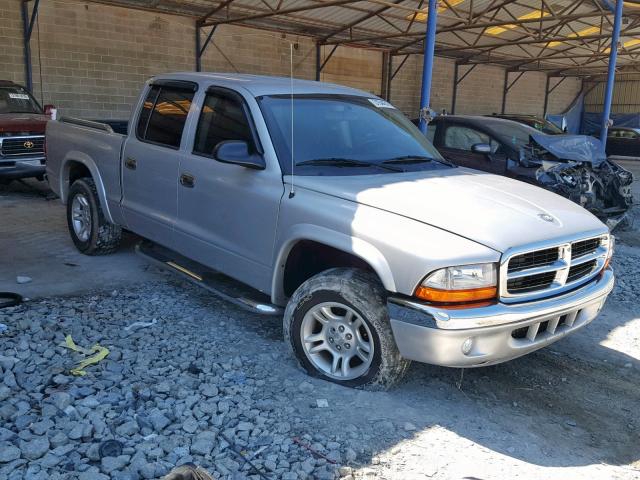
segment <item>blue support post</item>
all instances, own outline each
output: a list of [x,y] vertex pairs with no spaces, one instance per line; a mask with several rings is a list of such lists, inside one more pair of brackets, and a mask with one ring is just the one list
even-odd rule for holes
[[427,24],[425,37],[424,56],[422,79],[421,99],[420,104],[420,115],[419,128],[425,135],[427,131],[427,123],[426,114],[427,110],[430,106],[430,93],[432,81],[432,76],[437,25],[437,0],[429,0]]
[[603,148],[603,150],[606,146],[608,129],[611,112],[611,107],[615,78],[615,73],[617,58],[617,50],[619,41],[624,0],[616,0],[615,13],[609,60],[607,80],[603,110],[600,137]]

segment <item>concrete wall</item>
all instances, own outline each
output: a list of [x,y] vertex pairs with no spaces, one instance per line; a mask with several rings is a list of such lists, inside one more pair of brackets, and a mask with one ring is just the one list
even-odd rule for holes
[[[490,65],[478,65],[458,84],[456,114],[488,114],[501,111],[504,80],[504,69]],[[391,102],[414,119],[418,115],[423,56],[415,55],[407,60],[394,78],[391,88]],[[542,115],[544,108],[545,74],[538,72],[527,72],[516,82],[507,95],[505,113],[516,113]],[[446,110],[451,111],[455,68],[453,59],[436,58],[433,73],[431,106],[437,111]],[[549,113],[559,113],[565,110],[579,93],[581,86],[580,79],[568,78],[549,96]],[[398,67],[404,57],[394,57],[392,72]],[[458,75],[460,79],[468,70],[470,66],[460,66]],[[510,73],[509,83],[516,78],[516,74]],[[558,80],[552,80],[552,86]]]
[[[35,95],[45,103],[55,103],[64,114],[92,118],[127,118],[142,84],[149,76],[161,72],[194,70],[194,19],[185,17],[166,15],[71,0],[48,0],[40,5],[39,28],[35,28],[31,43]],[[315,79],[315,46],[312,39],[232,26],[220,26],[202,61],[203,70],[278,75],[290,75],[292,55],[295,78]],[[323,69],[321,80],[344,84],[380,94],[382,81],[382,53],[378,51],[339,47]],[[500,111],[505,73],[500,67],[480,65],[459,84],[456,113],[483,114]],[[0,0],[0,78],[23,82],[24,78],[20,0]],[[417,117],[420,93],[422,56],[410,56],[391,83],[391,101],[411,117]],[[542,114],[545,78],[541,73],[526,73],[509,93],[506,112]],[[437,110],[450,110],[453,88],[454,63],[450,59],[436,58],[433,76],[432,106]],[[577,94],[581,83],[569,78],[550,98],[549,112],[562,112]],[[394,57],[392,72],[398,67],[402,57]],[[322,58],[329,54],[329,47],[322,47]],[[42,87],[40,83],[40,61],[42,65]],[[461,66],[460,75],[468,68]]]

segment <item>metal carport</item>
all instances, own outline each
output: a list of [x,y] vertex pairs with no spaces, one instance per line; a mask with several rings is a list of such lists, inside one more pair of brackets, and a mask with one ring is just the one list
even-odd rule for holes
[[[455,59],[456,72],[453,103],[455,109],[455,88],[477,64],[491,64],[503,66],[505,70],[503,106],[510,90],[524,72],[537,71],[547,74],[546,97],[565,77],[574,76],[600,81],[599,77],[608,71],[608,91],[609,105],[615,72],[636,72],[640,66],[640,1],[617,1],[618,7],[606,0],[529,0],[336,0],[91,0],[96,3],[193,17],[196,27],[196,49],[195,68],[199,70],[201,57],[212,39],[218,25],[233,24],[312,37],[317,45],[316,74],[317,78],[335,50],[342,45],[382,50],[385,54],[382,77],[387,79],[387,97],[393,78],[409,56],[426,52],[421,107],[427,107],[431,72],[430,51],[436,55]],[[31,75],[29,42],[40,0],[24,0],[23,7],[26,76],[29,81]],[[430,36],[426,35],[425,23],[435,25],[435,14],[429,23],[429,5],[437,16],[437,33],[433,27]],[[618,48],[610,49],[618,26],[620,34]],[[327,57],[321,62],[320,49],[323,45],[331,48]],[[393,56],[401,58],[399,66],[392,72],[390,67]],[[607,102],[605,102],[604,120],[608,118]],[[607,131],[603,119],[603,134]]]

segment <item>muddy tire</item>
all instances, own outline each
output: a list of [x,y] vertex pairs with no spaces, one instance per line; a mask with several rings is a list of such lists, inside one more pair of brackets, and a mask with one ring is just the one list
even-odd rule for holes
[[75,181],[70,188],[67,200],[67,222],[71,237],[77,249],[85,255],[105,255],[117,251],[122,235],[122,228],[107,221],[104,216],[99,200],[95,183],[92,178],[83,178]]
[[372,390],[384,390],[395,384],[402,378],[410,363],[400,355],[393,336],[389,320],[385,291],[376,276],[363,270],[342,268],[336,268],[321,273],[304,282],[295,292],[287,304],[283,320],[284,337],[301,366],[309,374],[341,385]]

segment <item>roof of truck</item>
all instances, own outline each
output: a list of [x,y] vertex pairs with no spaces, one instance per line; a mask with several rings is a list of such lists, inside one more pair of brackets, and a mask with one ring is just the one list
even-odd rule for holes
[[375,97],[373,94],[360,90],[336,84],[299,79],[287,77],[226,73],[201,72],[175,72],[154,76],[153,79],[176,80],[183,80],[195,82],[201,85],[213,84],[232,88],[240,86],[255,96],[267,95],[290,94],[292,90],[296,94],[336,94]]

